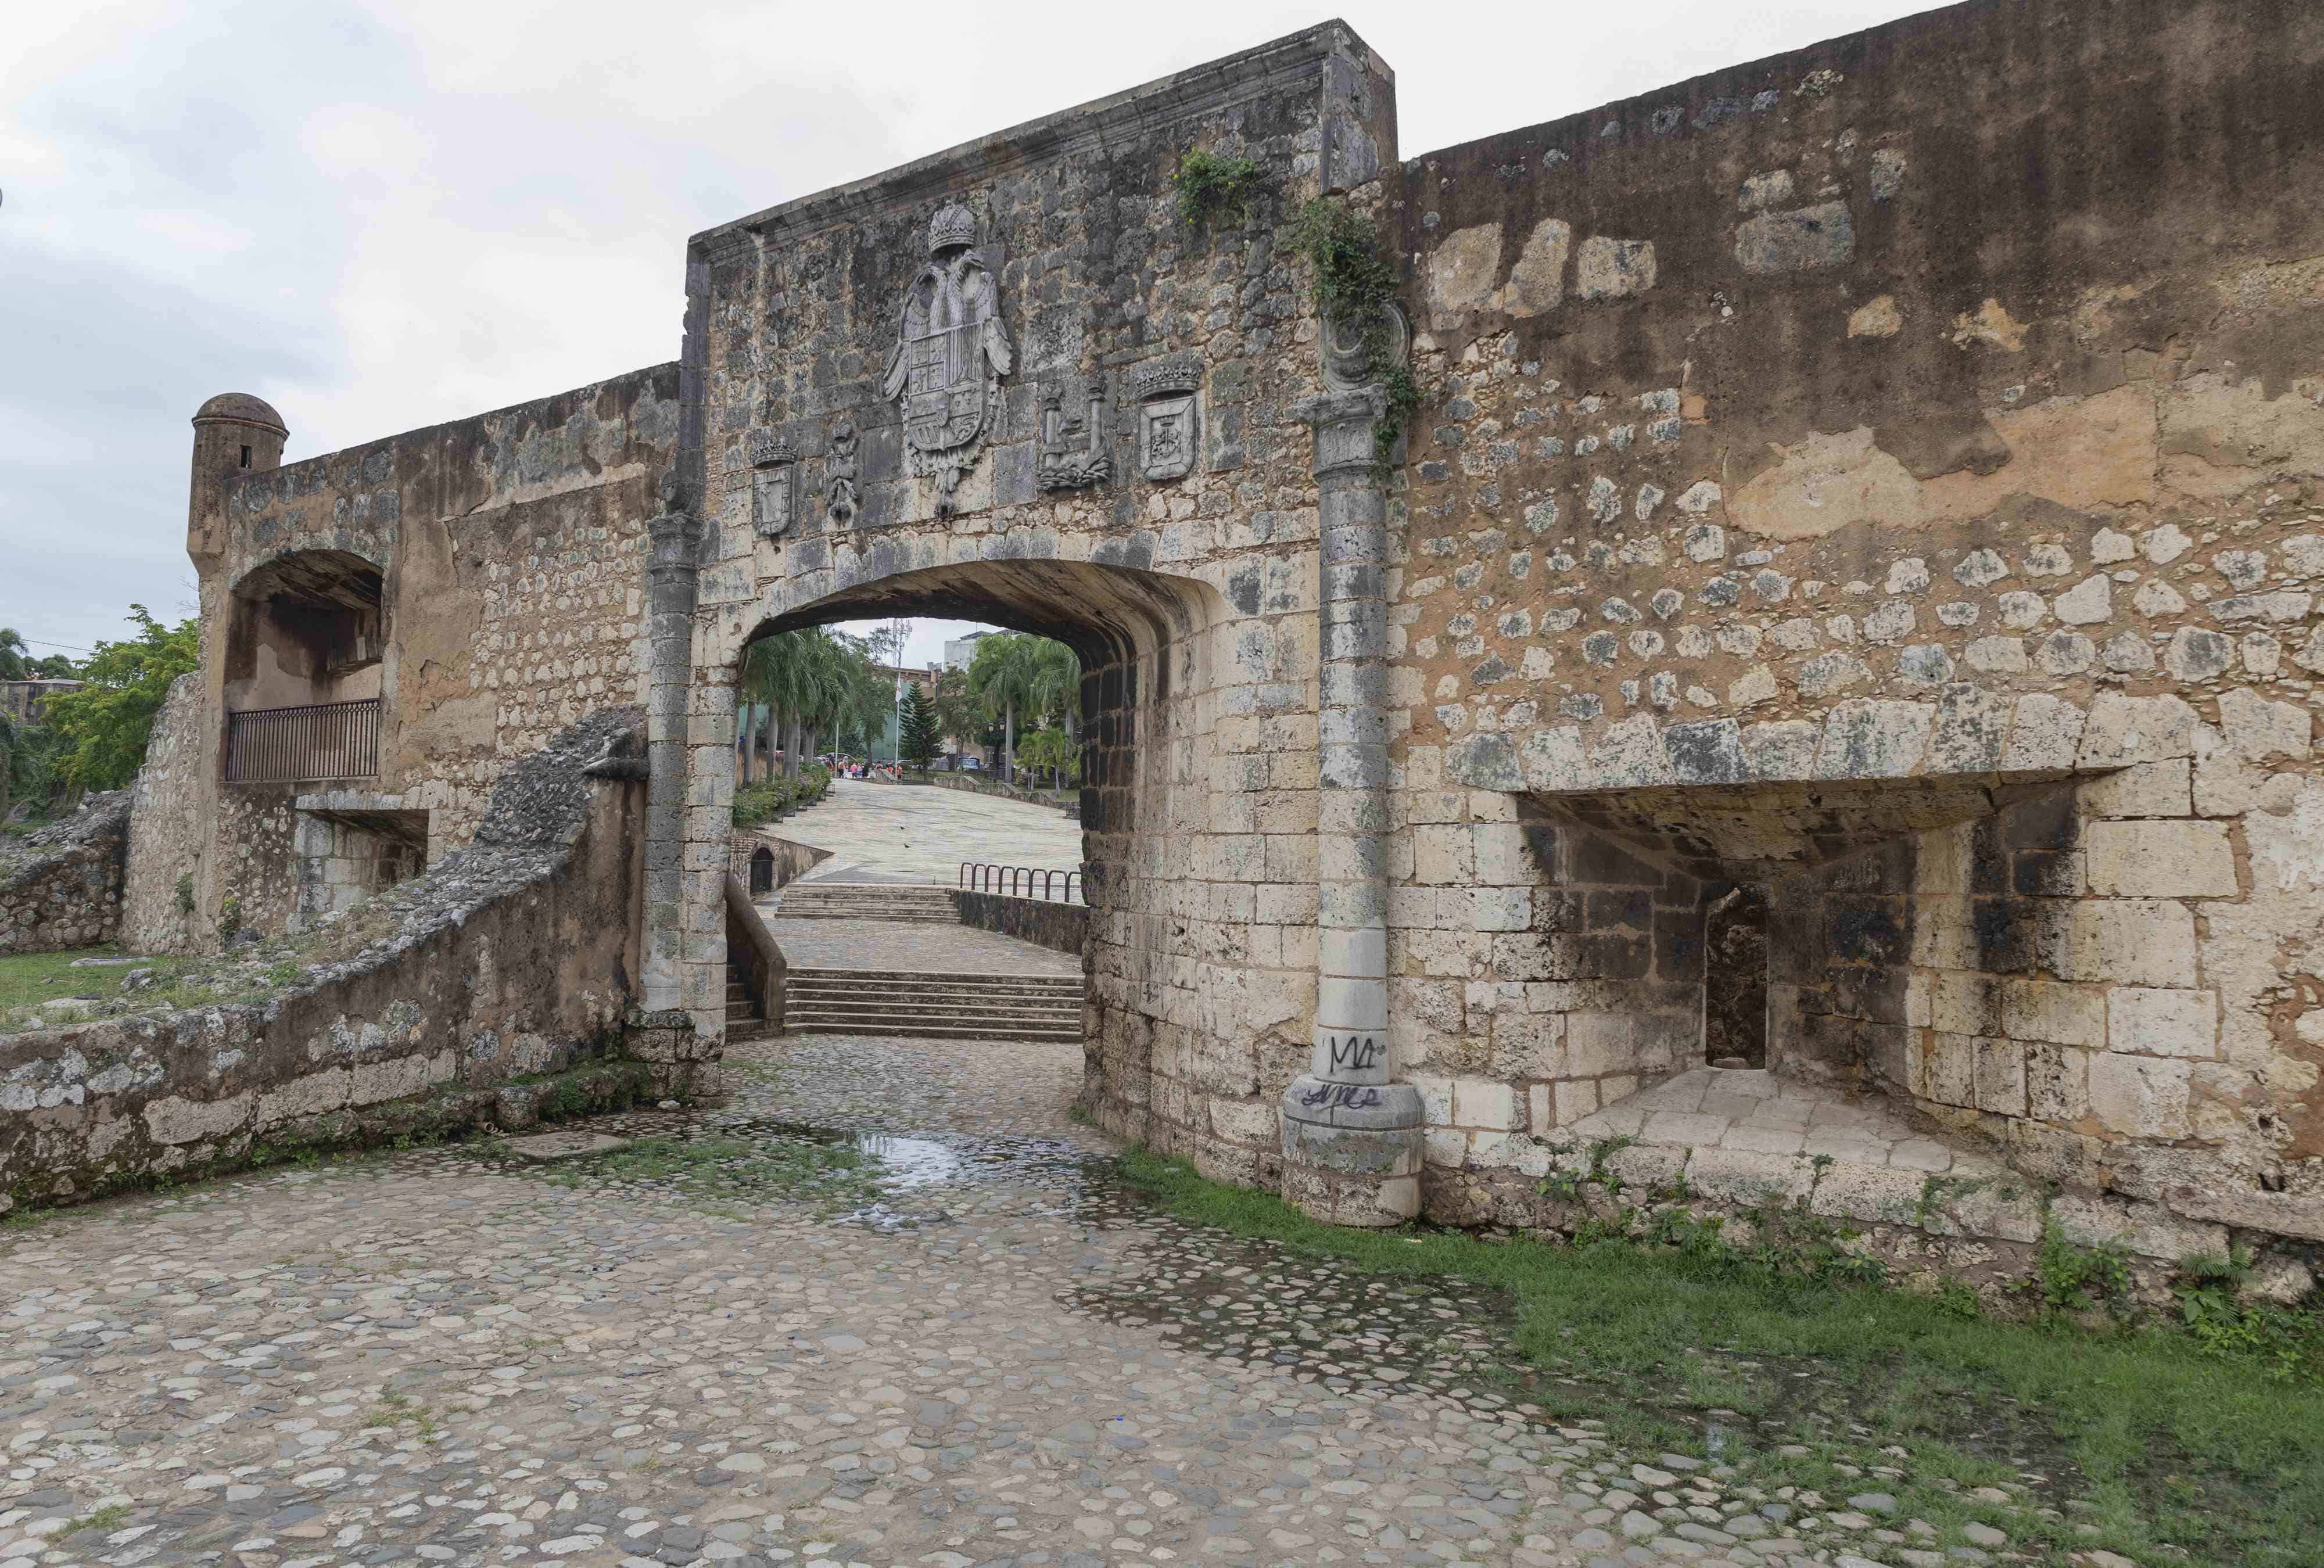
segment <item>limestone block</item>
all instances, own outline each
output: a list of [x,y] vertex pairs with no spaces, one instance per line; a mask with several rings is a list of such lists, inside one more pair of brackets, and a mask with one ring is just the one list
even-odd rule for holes
[[2077,797],[2077,809],[2084,816],[2101,817],[2186,817],[2191,811],[2190,782],[2192,765],[2188,759],[2178,758],[2133,766],[2080,785]]
[[2089,1114],[2088,1070],[2089,1052],[2070,1046],[2031,1042],[2024,1047],[2024,1065],[2029,1115],[2037,1120],[2062,1123],[2077,1123]]
[[1453,1083],[1453,1121],[1458,1126],[1505,1130],[1520,1126],[1522,1103],[1515,1089],[1507,1083],[1486,1079],[1461,1078]]
[[1979,1110],[2014,1117],[2024,1116],[2027,1103],[2024,1047],[2021,1043],[2005,1038],[1981,1038],[1977,1041],[1975,1056],[1975,1104]]
[[1907,777],[1917,769],[1928,740],[1935,709],[1932,704],[1857,699],[1836,706],[1827,716],[1815,763],[1818,779],[1868,779]]
[[2004,752],[2003,767],[2015,770],[2066,770],[2075,766],[2086,727],[2086,717],[2079,707],[2046,694],[2032,694],[2017,701],[2008,742]]
[[1803,720],[1754,724],[1741,732],[1741,743],[1749,777],[1756,781],[1805,780],[1815,777],[1814,765],[1821,733],[1815,724]]
[[2122,1136],[2173,1139],[2190,1135],[2189,1107],[2191,1063],[2107,1053],[2093,1056],[2089,1062],[2089,1100],[2092,1112],[2107,1130]]
[[[1567,1125],[1598,1111],[1601,1103],[1600,1084],[1593,1080],[1569,1081],[1554,1084],[1554,1125]],[[1545,1130],[1551,1123],[1536,1122],[1536,1130]]]
[[1526,886],[1483,886],[1473,890],[1472,929],[1482,932],[1514,931],[1528,929],[1531,924],[1533,910],[1532,889]]
[[1454,327],[1466,312],[1482,306],[1494,292],[1502,237],[1501,224],[1491,222],[1456,230],[1437,245],[1427,261],[1428,300],[1431,328],[1441,332]]
[[1496,292],[1494,303],[1512,317],[1530,317],[1559,306],[1563,297],[1563,273],[1571,245],[1572,226],[1555,217],[1542,218],[1528,236],[1507,282]]
[[1738,225],[1734,250],[1737,260],[1748,273],[1769,274],[1841,265],[1852,256],[1854,239],[1850,212],[1845,201],[1831,201],[1796,209],[1764,212]]
[[2052,1200],[2051,1212],[2066,1237],[2078,1245],[2090,1247],[2115,1244],[2143,1256],[2176,1261],[2195,1254],[2226,1255],[2228,1237],[2225,1226],[2181,1220],[2153,1204],[2118,1198],[2061,1194]]
[[2129,898],[2232,898],[2238,892],[2234,853],[2225,824],[2199,820],[2129,820],[2091,822],[2085,835],[2090,887],[2098,893]]
[[2150,899],[2100,899],[2067,904],[2043,899],[2032,920],[2035,965],[2044,973],[2061,980],[2173,987],[2191,986],[2195,980],[2195,936],[2192,913],[2183,905]]
[[1921,1171],[1864,1165],[1842,1159],[1827,1167],[1815,1187],[1810,1204],[1812,1212],[1828,1218],[1846,1218],[1871,1223],[1910,1224],[1916,1222],[1926,1178]]
[[1791,1156],[1714,1147],[1695,1148],[1685,1167],[1689,1191],[1709,1201],[1753,1206],[1771,1197],[1785,1204],[1808,1195],[1813,1186],[1813,1167],[1807,1160]]
[[2185,702],[2171,695],[2141,699],[2111,693],[2101,696],[2091,708],[2083,733],[2078,765],[2090,770],[2125,767],[2142,762],[2193,755],[2196,715]]
[[254,1110],[255,1094],[247,1093],[215,1101],[192,1101],[175,1096],[147,1103],[143,1113],[150,1137],[157,1143],[178,1146],[221,1137],[243,1128]]
[[2107,992],[2108,1030],[2107,1045],[2112,1051],[2163,1056],[2212,1058],[2218,1055],[2218,1011],[2216,994],[2209,991],[2191,991],[2120,986]]
[[1651,241],[1591,236],[1582,243],[1575,258],[1575,294],[1584,301],[1617,298],[1641,293],[1654,287],[1656,274],[1655,247]]
[[2101,574],[2089,576],[2053,601],[2052,612],[2060,621],[2070,625],[2094,624],[2105,622],[2112,616],[2110,578]]
[[2107,996],[2096,988],[2034,980],[2011,979],[2003,982],[2002,1033],[2015,1039],[2098,1048],[2107,1042]]
[[2226,739],[2246,761],[2259,763],[2278,757],[2304,761],[2310,752],[2311,719],[2306,709],[2292,704],[2269,701],[2246,688],[2236,687],[2219,698],[2220,725]]
[[1600,1077],[1634,1066],[1633,1018],[1626,1012],[1573,1012],[1566,1017],[1566,1042],[1569,1071],[1578,1077]]
[[257,1102],[253,1127],[262,1130],[283,1121],[333,1110],[347,1103],[352,1075],[348,1069],[337,1068],[306,1074],[262,1094]]

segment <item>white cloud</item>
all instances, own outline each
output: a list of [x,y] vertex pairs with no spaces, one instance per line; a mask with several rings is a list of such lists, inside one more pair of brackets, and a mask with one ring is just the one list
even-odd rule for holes
[[[0,427],[9,429],[0,491],[0,624],[80,645],[118,632],[126,602],[180,603],[187,418],[212,392],[250,390],[282,410],[296,457],[531,398],[673,357],[678,353],[685,238],[692,232],[1313,25],[1319,12],[1271,0],[1189,0],[1167,9],[1074,4],[823,5],[589,0],[373,0],[356,6],[231,0],[196,8],[153,0],[83,0],[12,11],[0,75]],[[1655,12],[1539,5],[1434,7],[1352,4],[1346,18],[1396,69],[1406,155],[1553,117],[1903,14],[1903,0],[1827,0],[1772,7],[1673,0]]]

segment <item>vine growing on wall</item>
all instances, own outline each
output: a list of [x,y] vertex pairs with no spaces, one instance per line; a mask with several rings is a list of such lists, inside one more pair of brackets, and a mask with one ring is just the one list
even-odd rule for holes
[[1198,227],[1209,220],[1223,221],[1230,226],[1238,226],[1245,219],[1249,197],[1260,185],[1261,167],[1249,157],[1223,157],[1205,150],[1191,149],[1185,152],[1170,182],[1176,193],[1178,216],[1189,227]]
[[1302,207],[1288,233],[1293,248],[1314,266],[1314,301],[1320,316],[1330,326],[1360,339],[1370,368],[1379,374],[1387,395],[1387,407],[1376,435],[1376,460],[1385,467],[1396,444],[1419,406],[1421,393],[1408,364],[1394,355],[1395,301],[1398,276],[1371,223],[1348,207],[1319,197]]

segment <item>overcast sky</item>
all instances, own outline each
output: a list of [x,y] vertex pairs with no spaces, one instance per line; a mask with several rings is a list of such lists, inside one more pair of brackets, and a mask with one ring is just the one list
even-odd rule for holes
[[[1314,24],[1332,12],[1270,0],[960,5],[493,0],[77,0],[11,7],[0,66],[0,617],[46,651],[119,634],[133,600],[171,620],[192,612],[193,575],[182,550],[189,415],[213,392],[252,392],[285,415],[290,460],[552,392],[677,355],[689,233]],[[1666,0],[1651,9],[1550,0],[1506,5],[1355,2],[1339,11],[1397,73],[1401,150],[1406,156],[1542,121],[1926,8],[1903,0]],[[919,626],[909,651],[920,662],[959,627]]]

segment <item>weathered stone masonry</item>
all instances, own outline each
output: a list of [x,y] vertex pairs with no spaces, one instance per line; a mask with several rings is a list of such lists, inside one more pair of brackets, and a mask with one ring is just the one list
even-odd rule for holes
[[[300,922],[392,873],[381,835],[456,846],[504,760],[604,700],[647,704],[650,802],[639,828],[641,1002],[704,1052],[722,1039],[735,666],[750,639],[791,626],[903,612],[982,619],[1066,639],[1083,656],[1090,1108],[1110,1128],[1345,1219],[1540,1217],[1525,1197],[1568,1130],[1722,1054],[1765,1061],[1778,1084],[1858,1094],[2099,1204],[2152,1250],[2249,1235],[2322,1239],[2324,788],[2313,776],[2313,718],[2324,657],[2324,216],[2291,196],[2324,183],[2324,16],[2296,4],[1980,0],[1541,125],[1399,162],[1388,68],[1335,23],[695,235],[680,360],[534,404],[278,469],[283,421],[255,399],[219,398],[198,417],[190,547],[205,582],[200,689],[173,701],[136,812],[203,822],[198,843],[134,828],[127,903],[135,940],[208,941],[229,890],[265,926]],[[1385,469],[1367,461],[1382,369],[1325,355],[1286,222],[1317,195],[1370,215],[1398,262],[1422,405]],[[221,781],[229,707],[369,701],[383,707],[377,778],[323,787]],[[1187,148],[1256,162],[1243,215],[1184,221],[1170,179]],[[1789,1191],[1802,1159],[1719,1149],[1703,1178]],[[172,923],[170,890],[190,870],[198,909]]]

